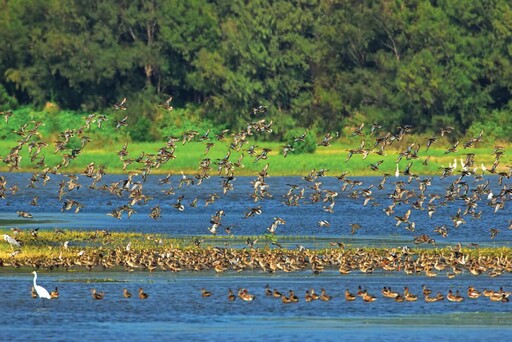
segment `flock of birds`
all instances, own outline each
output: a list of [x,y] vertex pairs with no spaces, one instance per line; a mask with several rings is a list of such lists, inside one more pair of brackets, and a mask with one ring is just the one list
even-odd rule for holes
[[[177,197],[172,207],[179,211],[199,206],[197,197],[186,202],[183,195],[175,195],[182,186],[200,185],[216,172],[221,178],[221,191],[224,196],[234,189],[236,170],[244,167],[243,162],[246,155],[255,163],[261,160],[269,161],[272,149],[250,145],[249,138],[259,134],[272,133],[272,121],[262,119],[251,122],[243,129],[230,135],[228,130],[221,131],[215,138],[219,141],[231,139],[225,156],[214,161],[206,156],[215,143],[208,130],[202,134],[194,130],[185,131],[181,137],[169,136],[156,153],[143,153],[137,157],[131,156],[126,142],[117,155],[123,163],[123,172],[130,166],[126,179],[108,184],[100,183],[106,172],[105,168],[92,162],[80,174],[66,173],[66,167],[80,156],[91,140],[87,134],[94,123],[99,128],[110,118],[94,113],[84,118],[84,123],[80,127],[61,131],[58,140],[54,141],[54,153],[62,157],[61,162],[54,166],[46,165],[44,152],[51,148],[41,137],[39,129],[45,123],[38,121],[29,121],[13,131],[21,137],[16,144],[2,160],[12,170],[21,170],[22,162],[21,150],[26,148],[30,157],[30,166],[39,169],[30,176],[28,188],[36,188],[40,181],[44,187],[51,179],[52,175],[61,174],[67,179],[60,182],[57,197],[62,204],[62,212],[69,211],[80,212],[84,205],[73,199],[73,193],[81,190],[81,175],[92,180],[88,187],[93,190],[106,191],[120,198],[126,198],[126,203],[113,209],[106,214],[116,219],[135,214],[137,206],[151,204],[154,197],[144,192],[144,184],[148,175],[158,170],[176,157],[175,152],[179,141],[184,145],[192,141],[205,142],[204,158],[200,160],[196,175],[182,175],[177,186],[172,185],[171,174],[159,180],[165,195]],[[438,134],[427,139],[423,151],[420,143],[411,143],[397,153],[395,177],[405,176],[407,180],[397,180],[386,195],[389,201],[383,210],[386,216],[394,216],[397,224],[412,232],[416,231],[414,211],[426,211],[431,218],[438,208],[452,202],[460,203],[456,212],[449,218],[455,229],[466,223],[467,218],[480,219],[482,212],[478,206],[483,202],[492,207],[495,213],[505,209],[506,202],[512,198],[512,191],[504,180],[512,176],[512,165],[499,166],[505,153],[504,147],[496,145],[493,151],[494,161],[491,167],[477,166],[472,148],[484,139],[483,133],[462,143],[465,155],[442,169],[440,179],[456,175],[443,194],[428,193],[428,189],[434,180],[430,177],[422,178],[413,171],[414,161],[429,164],[428,149],[442,137],[452,134],[454,127],[443,127]],[[345,194],[354,201],[362,200],[362,205],[380,206],[374,196],[376,191],[385,191],[387,181],[394,175],[385,173],[378,185],[368,185],[359,180],[351,179],[345,171],[336,177],[340,182],[339,189],[324,189],[321,178],[327,176],[328,169],[313,170],[302,178],[308,185],[290,184],[283,200],[283,205],[290,206],[323,202],[322,209],[328,213],[335,213],[336,198]],[[397,145],[413,130],[413,126],[398,127],[396,132],[388,132],[379,136],[380,125],[373,123],[367,133],[363,123],[353,130],[352,137],[363,137],[358,147],[349,150],[345,161],[349,162],[354,156],[359,155],[364,159],[373,154],[384,156],[392,145]],[[267,162],[251,183],[252,191],[248,196],[256,203],[273,197],[267,180],[271,163]],[[211,217],[207,231],[216,236],[222,229],[229,235],[234,234],[236,226],[223,223],[224,210],[217,210]],[[19,189],[17,183],[10,186],[6,176],[0,176],[0,200],[15,195]],[[285,158],[293,149],[294,144],[304,141],[309,133],[307,129],[303,134],[294,138],[292,142],[284,146],[281,154]],[[276,234],[279,226],[286,224],[285,220],[276,216],[263,233]],[[328,132],[317,145],[328,148],[341,135]],[[244,220],[260,215],[265,208],[260,204],[249,208],[243,215]],[[15,237],[19,230],[13,229],[14,237],[6,234],[3,239],[18,251],[21,246]],[[149,217],[155,220],[162,218],[162,209],[158,203],[151,207]],[[435,239],[427,233],[414,237],[414,243],[435,243]],[[445,224],[434,228],[433,232],[444,238],[449,234],[450,226]],[[485,174],[497,175],[495,179],[500,190],[494,194],[491,190],[490,178],[485,178]],[[114,105],[114,111],[125,111],[128,106],[126,98]],[[204,202],[206,207],[223,196],[212,192]],[[128,115],[115,122],[116,130],[128,125]],[[446,149],[445,154],[456,153],[461,143],[457,141]],[[369,169],[378,173],[384,160],[368,164]],[[17,210],[18,217],[31,220],[33,216],[29,211]],[[489,227],[490,239],[496,238],[502,228]],[[361,223],[350,223],[350,233],[354,234],[362,228]],[[265,115],[267,109],[261,105],[253,110],[254,115]],[[159,106],[167,110],[172,110],[171,97]],[[7,125],[13,112],[1,112]],[[328,219],[317,222],[319,227],[330,227]],[[504,228],[512,229],[512,219],[502,223]],[[35,196],[29,205],[38,206],[38,196]],[[240,153],[237,161],[231,159],[232,152]],[[400,163],[404,160],[408,161],[406,167],[400,170]],[[80,142],[80,147],[70,143],[72,139]],[[247,244],[253,248],[255,241],[248,239]],[[400,207],[403,214],[394,211]],[[373,143],[366,142],[370,138],[374,139]]]
[[[393,291],[390,286],[384,286],[381,291],[382,296],[393,300],[396,302],[413,302],[417,301],[419,297],[423,296],[425,302],[431,303],[441,301],[445,299],[452,302],[461,302],[466,299],[457,289],[454,293],[450,288],[446,296],[439,292],[435,293],[425,285],[422,285],[421,295],[414,294],[410,291],[408,286],[405,286],[403,292]],[[501,287],[497,291],[490,289],[485,289],[479,292],[474,286],[468,286],[467,291],[467,298],[474,300],[483,296],[494,302],[509,302],[509,297],[512,292],[506,291]],[[284,304],[297,303],[300,301],[294,290],[288,290],[288,294],[282,293],[277,289],[273,289],[273,291],[268,284],[265,287],[265,297],[280,299]],[[349,289],[345,289],[344,296],[345,300],[349,302],[354,301],[359,297],[365,302],[375,302],[378,298],[359,285],[356,293],[352,293]],[[57,288],[50,293],[43,287],[36,284],[37,276],[36,271],[33,271],[34,277],[32,291],[32,298],[54,299],[59,298],[59,293]],[[327,302],[332,300],[334,296],[329,295],[323,287],[318,295],[313,288],[305,290],[304,301],[309,302],[318,300]],[[238,299],[249,302],[255,299],[256,295],[251,293],[245,288],[239,288],[236,295],[232,289],[228,289],[227,297],[228,301],[234,301]],[[91,291],[93,300],[102,300],[105,296],[105,292],[98,292],[94,287]],[[149,299],[149,294],[144,292],[143,288],[139,288],[138,293],[138,297],[142,300]],[[202,287],[201,292],[201,296],[205,298],[213,296],[211,292]],[[132,294],[124,287],[122,296],[127,299],[132,297]]]
[[[91,140],[87,134],[94,123],[99,129],[110,117],[93,113],[85,117],[82,127],[65,129],[53,143],[54,152],[63,158],[56,166],[46,165],[44,153],[53,148],[41,138],[39,130],[43,122],[30,121],[13,130],[21,138],[2,160],[12,172],[22,170],[22,149],[28,150],[30,166],[37,169],[29,179],[28,188],[44,187],[57,173],[64,176],[56,196],[62,204],[61,212],[72,211],[78,214],[85,205],[72,198],[83,186],[80,177],[90,179],[89,189],[108,192],[127,201],[106,214],[116,219],[135,214],[137,206],[151,204],[154,198],[143,190],[149,174],[156,172],[175,158],[176,145],[197,141],[205,143],[204,158],[199,161],[196,175],[182,175],[177,186],[172,185],[171,173],[159,180],[165,195],[177,198],[172,206],[179,212],[199,206],[198,198],[189,199],[177,194],[182,187],[199,186],[215,173],[222,178],[219,193],[209,194],[204,202],[206,208],[235,188],[236,170],[244,167],[244,158],[251,158],[253,163],[266,162],[251,183],[252,192],[247,197],[259,205],[249,207],[242,218],[249,219],[262,214],[264,201],[274,197],[267,182],[271,159],[277,154],[269,148],[262,148],[249,142],[250,137],[260,134],[272,133],[272,121],[261,119],[250,123],[242,130],[229,134],[229,130],[223,130],[213,138],[208,130],[202,134],[191,130],[178,137],[167,137],[165,143],[154,153],[143,153],[138,156],[130,155],[127,142],[116,154],[127,173],[126,179],[105,185],[101,180],[106,173],[105,167],[92,162],[79,175],[66,172],[66,168],[81,155]],[[439,179],[454,176],[442,195],[428,192],[434,177],[421,177],[414,173],[414,162],[430,163],[429,148],[439,140],[455,131],[452,127],[445,127],[424,142],[425,148],[419,143],[412,143],[400,150],[404,137],[412,132],[413,126],[398,127],[396,131],[379,135],[381,126],[374,123],[366,133],[364,122],[352,131],[353,138],[363,137],[357,147],[347,150],[346,163],[356,156],[366,159],[370,155],[385,155],[392,145],[398,145],[395,174],[384,173],[379,184],[365,184],[343,172],[338,176],[339,188],[325,188],[321,179],[329,174],[327,169],[313,170],[301,179],[308,185],[290,184],[282,202],[286,207],[318,203],[327,214],[335,213],[336,200],[343,195],[366,206],[380,206],[375,197],[375,191],[386,192],[387,183],[394,175],[396,179],[385,197],[389,201],[383,210],[384,214],[395,218],[397,226],[416,232],[415,211],[426,211],[431,219],[439,207],[457,202],[457,210],[449,219],[454,230],[465,224],[468,218],[479,220],[482,214],[481,204],[492,206],[494,214],[506,208],[506,202],[512,198],[512,191],[506,182],[512,175],[512,165],[499,165],[506,154],[503,146],[496,146],[492,152],[494,159],[492,166],[478,165],[471,149],[484,139],[483,132],[465,142],[455,142],[445,150],[445,155],[458,152],[461,146],[467,153],[441,169]],[[430,255],[412,252],[406,248],[386,250],[382,253],[362,250],[346,250],[343,242],[332,242],[335,248],[320,255],[301,246],[295,251],[276,250],[270,253],[254,248],[258,239],[247,238],[247,249],[200,248],[202,240],[195,238],[196,249],[188,250],[168,248],[161,252],[130,250],[129,245],[123,250],[95,251],[72,258],[60,256],[49,260],[29,260],[33,267],[62,267],[68,269],[77,266],[89,268],[122,266],[129,271],[137,269],[178,271],[185,270],[215,270],[218,274],[230,269],[236,271],[261,269],[266,272],[289,272],[310,268],[316,274],[328,267],[336,267],[342,275],[357,270],[366,274],[378,269],[386,271],[403,271],[407,274],[421,274],[432,277],[445,270],[450,278],[465,271],[475,275],[486,273],[492,277],[512,271],[512,261],[507,257],[470,256],[462,252],[461,244],[451,250],[449,254]],[[416,301],[423,296],[425,302],[448,301],[459,302],[484,296],[495,302],[508,302],[511,291],[478,290],[468,286],[466,297],[458,291],[435,294],[424,285],[419,295],[413,294],[406,286],[401,293],[385,286],[381,292],[382,296],[396,302]],[[225,210],[221,209],[211,215],[207,229],[214,236],[222,230],[230,236],[236,231],[236,226],[224,223]],[[265,297],[280,299],[285,304],[302,301],[293,290],[283,293],[266,285]],[[342,296],[347,301],[375,302],[378,297],[359,287],[354,293],[346,289]],[[37,274],[34,270],[32,293],[33,298],[55,299],[59,297],[59,289],[49,292],[37,283]],[[16,265],[15,257],[23,247],[15,237],[24,232],[18,228],[12,228],[13,236],[4,233],[3,238],[13,249],[10,264]],[[20,190],[17,184],[9,184],[7,177],[0,175],[0,200],[15,195]],[[230,139],[228,149],[223,158],[212,160],[206,156],[216,144],[213,140],[222,141]],[[227,300],[253,301],[257,296],[244,288],[235,291],[228,289]],[[314,289],[307,289],[303,301],[329,301],[334,298],[323,289],[319,295]],[[280,153],[284,159],[294,151],[294,144],[304,142],[309,134],[307,130],[283,147]],[[276,235],[279,227],[288,223],[276,215],[263,232]],[[341,134],[328,132],[317,145],[327,149]],[[435,239],[426,233],[413,237],[416,244],[435,244]],[[158,221],[162,216],[162,207],[157,203],[152,205],[149,217]],[[446,238],[451,228],[447,224],[433,228],[434,233]],[[383,163],[384,159],[368,164],[369,169],[378,174]],[[121,129],[128,125],[128,115],[115,122],[115,129]],[[105,293],[92,288],[91,295],[94,300],[103,300]],[[114,105],[114,111],[126,111],[127,98]],[[352,235],[364,228],[360,223],[348,223]],[[17,210],[18,217],[31,220],[34,216],[26,210]],[[172,96],[159,106],[166,110],[172,110]],[[261,105],[253,110],[254,115],[265,115],[267,109]],[[494,239],[500,232],[499,228],[489,227],[490,238]],[[141,300],[149,298],[149,294],[139,287],[138,296]],[[0,112],[8,125],[13,112]],[[319,227],[330,227],[329,219],[318,221]],[[512,218],[502,224],[505,229],[512,229]],[[201,297],[212,297],[212,293],[202,288]],[[122,297],[131,298],[132,294],[124,287]],[[35,196],[29,205],[37,206],[39,197]],[[491,180],[496,182],[497,192],[491,190]],[[30,233],[37,239],[37,228]],[[3,266],[10,263],[5,260],[1,260]],[[399,165],[406,160],[405,168]],[[80,142],[78,147],[71,140]],[[238,159],[231,157],[238,152]],[[487,174],[497,176],[488,179]]]

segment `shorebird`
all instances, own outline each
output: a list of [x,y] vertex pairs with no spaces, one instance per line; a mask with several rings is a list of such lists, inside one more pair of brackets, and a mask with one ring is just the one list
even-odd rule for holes
[[3,237],[5,241],[9,243],[9,244],[13,249],[16,248],[16,249],[21,248],[21,245],[17,240],[6,234],[4,234]]

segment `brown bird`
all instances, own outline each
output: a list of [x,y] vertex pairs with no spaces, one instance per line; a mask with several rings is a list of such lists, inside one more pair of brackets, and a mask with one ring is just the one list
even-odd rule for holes
[[165,102],[165,103],[161,105],[161,107],[169,111],[173,110],[173,108],[170,104],[173,99],[173,98],[171,95]]
[[55,287],[55,290],[50,292],[50,295],[51,299],[55,299],[59,297],[59,292],[57,287]]
[[128,116],[125,116],[124,118],[118,121],[117,120],[116,129],[118,129],[122,126],[127,126],[127,122]]
[[138,295],[140,299],[146,299],[150,296],[146,293],[142,291],[144,290],[141,288],[139,288],[139,292]]
[[131,298],[132,296],[132,295],[125,287],[123,290],[123,294],[124,298]]
[[13,114],[11,110],[6,110],[8,111],[4,111],[0,112],[0,115],[3,115],[6,123],[8,123],[9,119],[12,115]]
[[114,109],[117,110],[126,110],[126,106],[125,106],[127,98],[125,97],[120,103],[116,104],[114,104]]
[[93,289],[91,290],[92,294],[92,298],[96,300],[102,300],[104,297],[104,292],[99,292],[99,293],[95,290],[97,289]]

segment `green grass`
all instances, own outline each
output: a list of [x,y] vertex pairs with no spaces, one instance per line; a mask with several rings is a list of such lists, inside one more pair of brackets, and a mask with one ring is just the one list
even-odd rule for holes
[[[290,154],[285,158],[282,154],[283,143],[249,142],[239,151],[229,150],[229,141],[213,141],[216,145],[205,155],[205,142],[191,142],[184,145],[179,141],[174,153],[175,157],[159,168],[151,170],[153,174],[180,173],[194,174],[198,172],[200,161],[205,158],[211,158],[211,175],[218,175],[216,162],[231,151],[230,161],[235,163],[241,154],[244,153],[243,168],[235,168],[235,175],[256,175],[269,162],[269,176],[298,175],[304,176],[313,170],[318,171],[322,169],[328,170],[327,175],[336,176],[346,171],[353,176],[379,176],[385,173],[394,174],[396,169],[396,162],[399,152],[405,150],[406,146],[391,146],[383,157],[372,153],[364,160],[360,154],[353,155],[347,162],[348,150],[358,144],[343,145],[339,142],[327,147],[319,146],[314,154]],[[446,148],[433,147],[427,152],[420,150],[420,158],[415,160],[402,160],[399,164],[400,171],[404,171],[408,163],[412,162],[411,173],[422,175],[436,175],[441,173],[443,168],[456,160],[460,171],[460,159],[465,159],[467,153],[474,153],[475,166],[481,174],[480,164],[484,164],[489,169],[494,161],[493,147],[479,147],[468,149],[461,148],[455,153],[445,154]],[[86,146],[76,159],[72,160],[68,166],[58,171],[62,173],[81,173],[89,163],[105,167],[107,173],[122,173],[123,164],[116,152],[122,149],[123,143],[111,143],[100,148]],[[164,142],[154,143],[128,143],[128,158],[135,159],[143,154],[157,154],[160,148],[165,146]],[[54,154],[54,142],[48,141],[49,146],[43,149],[40,156],[44,155],[47,166],[51,168],[62,162],[62,154]],[[20,169],[15,171],[32,172],[43,169],[35,167],[35,162],[31,162],[26,145],[19,153],[22,157]],[[258,145],[255,152],[260,153],[262,148],[271,148],[268,159],[255,162],[255,158],[248,155],[247,150],[250,145]],[[17,145],[17,141],[2,141],[0,145],[0,156],[6,157],[13,147]],[[511,156],[506,154],[501,157],[498,171],[505,171],[512,163]],[[132,163],[126,171],[140,171],[145,166],[140,163]],[[370,164],[383,160],[378,171],[370,170]],[[8,164],[2,163],[0,171],[4,172],[9,170]],[[422,165],[426,157],[430,157],[429,165]]]

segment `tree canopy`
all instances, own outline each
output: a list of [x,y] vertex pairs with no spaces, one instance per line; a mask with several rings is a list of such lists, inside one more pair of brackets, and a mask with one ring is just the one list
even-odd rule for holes
[[173,95],[174,106],[194,105],[203,117],[222,127],[236,128],[255,118],[252,109],[264,105],[266,117],[273,120],[277,137],[282,138],[289,129],[339,130],[354,123],[355,118],[378,122],[388,129],[410,123],[421,133],[447,125],[456,125],[463,133],[481,120],[511,118],[512,60],[512,10],[508,0],[334,0],[185,0],[3,0],[0,4],[0,32],[3,42],[0,46],[0,111],[26,104],[42,105],[50,100],[65,109],[88,111],[104,110],[127,96],[132,112],[129,119],[144,124],[158,119],[157,105]]

